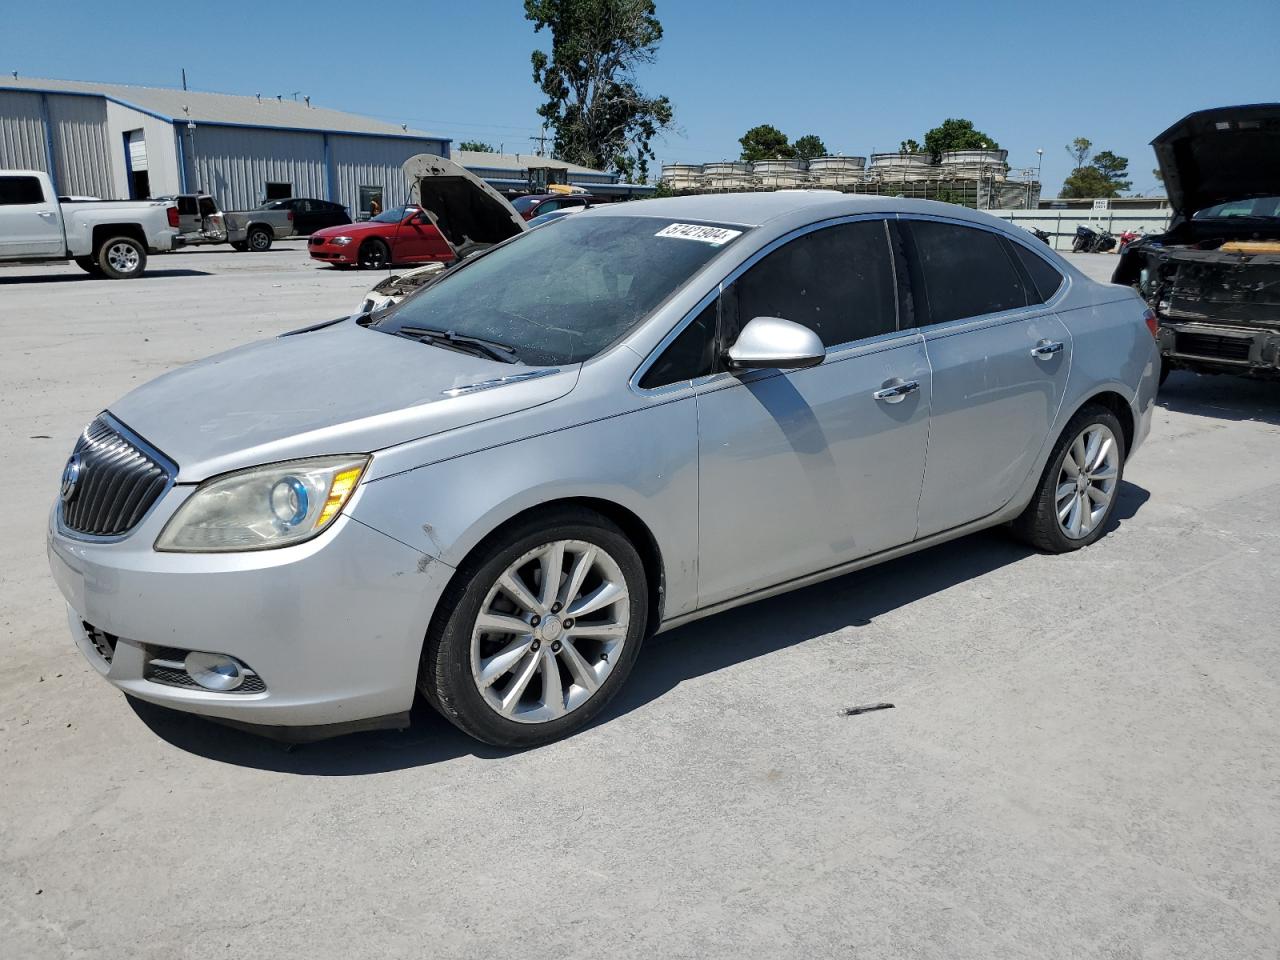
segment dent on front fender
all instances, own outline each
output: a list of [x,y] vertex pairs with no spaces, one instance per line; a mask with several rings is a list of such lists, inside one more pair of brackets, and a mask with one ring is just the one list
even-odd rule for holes
[[692,396],[486,449],[367,482],[352,517],[452,566],[459,566],[483,538],[519,514],[544,508],[553,501],[589,498],[614,504],[634,514],[647,527],[660,552],[666,575],[667,615],[678,615],[696,607],[697,500],[698,496],[696,404]]

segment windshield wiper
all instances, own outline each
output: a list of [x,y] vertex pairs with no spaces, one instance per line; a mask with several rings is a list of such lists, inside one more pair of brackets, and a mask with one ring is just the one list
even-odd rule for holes
[[515,349],[509,345],[494,341],[453,332],[413,326],[401,326],[397,332],[416,339],[446,344],[455,348],[476,353],[501,362],[510,363],[518,363]]

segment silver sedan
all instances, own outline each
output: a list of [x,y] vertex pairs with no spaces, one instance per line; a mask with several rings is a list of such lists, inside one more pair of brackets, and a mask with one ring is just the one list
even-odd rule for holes
[[118,401],[87,427],[68,463],[49,524],[49,563],[68,604],[71,631],[87,658],[116,688],[153,703],[294,738],[403,725],[417,691],[461,729],[494,745],[532,745],[563,736],[590,722],[624,683],[647,636],[688,621],[1003,523],[1041,551],[1075,551],[1106,532],[1128,458],[1147,435],[1159,369],[1153,318],[1132,290],[1093,282],[1024,232],[959,206],[818,191],[653,200],[595,209],[491,247],[393,306],[252,344],[167,374]]

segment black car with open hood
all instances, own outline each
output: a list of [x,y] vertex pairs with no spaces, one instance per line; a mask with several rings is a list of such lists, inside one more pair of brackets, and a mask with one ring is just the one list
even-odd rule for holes
[[1165,376],[1172,368],[1280,379],[1280,104],[1257,104],[1198,111],[1180,120],[1152,141],[1173,212],[1169,231],[1131,244],[1122,255],[1112,281],[1136,286],[1158,315]]

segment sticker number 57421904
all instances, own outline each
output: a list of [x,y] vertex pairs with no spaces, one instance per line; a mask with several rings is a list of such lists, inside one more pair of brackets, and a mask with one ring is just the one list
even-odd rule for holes
[[741,235],[742,231],[712,226],[682,223],[673,223],[654,234],[658,237],[677,238],[697,241],[719,246]]

